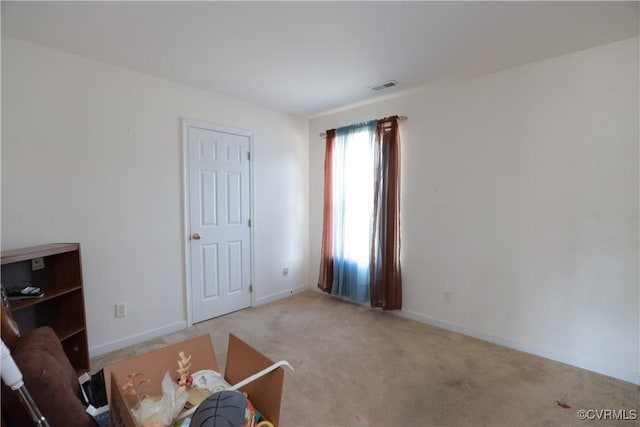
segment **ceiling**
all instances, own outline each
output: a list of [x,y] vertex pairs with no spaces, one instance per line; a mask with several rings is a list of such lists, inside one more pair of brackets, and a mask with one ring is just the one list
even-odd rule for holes
[[[636,36],[639,32],[639,2],[318,2],[152,2],[16,2],[2,1],[2,34],[17,38],[242,99],[264,106],[308,117],[356,103],[413,89],[440,80],[470,77]],[[397,87],[376,92],[369,88],[389,80],[397,80]]]

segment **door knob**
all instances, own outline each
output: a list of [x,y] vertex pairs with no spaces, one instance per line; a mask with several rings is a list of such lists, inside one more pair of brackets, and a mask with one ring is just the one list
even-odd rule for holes
[[200,240],[201,238],[200,234],[198,233],[193,233],[192,235],[192,239],[195,240]]

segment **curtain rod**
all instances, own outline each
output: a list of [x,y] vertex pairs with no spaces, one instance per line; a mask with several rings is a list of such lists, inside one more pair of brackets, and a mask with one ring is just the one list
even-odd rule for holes
[[[407,116],[399,116],[397,117],[398,121],[406,121],[408,119]],[[318,135],[322,138],[326,138],[326,132],[323,132]]]

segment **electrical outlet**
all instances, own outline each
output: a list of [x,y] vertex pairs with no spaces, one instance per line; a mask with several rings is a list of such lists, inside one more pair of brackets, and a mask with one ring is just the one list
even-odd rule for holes
[[443,294],[443,302],[449,304],[453,303],[452,302],[452,297],[451,292],[447,291],[446,290]]
[[126,303],[118,303],[116,304],[115,305],[115,317],[118,318],[126,317],[127,311]]
[[32,267],[32,271],[40,270],[45,268],[44,261],[45,260],[41,257],[37,258],[33,258],[31,261]]
[[284,266],[282,270],[282,274],[283,276],[287,276],[289,271],[288,267],[286,266]]

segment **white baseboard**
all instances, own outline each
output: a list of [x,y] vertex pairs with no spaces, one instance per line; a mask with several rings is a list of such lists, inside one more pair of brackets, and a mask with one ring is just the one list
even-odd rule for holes
[[89,356],[94,357],[109,353],[126,347],[144,342],[148,340],[163,336],[175,332],[186,329],[187,325],[186,321],[178,322],[153,330],[126,338],[121,340],[114,341],[106,344],[89,348]]
[[309,290],[309,286],[301,286],[303,287],[298,287],[287,290],[273,294],[268,296],[255,299],[253,306],[258,306],[262,305],[279,300],[298,293]]
[[630,370],[613,367],[587,359],[585,359],[525,344],[473,330],[454,324],[419,314],[406,311],[391,311],[396,315],[443,329],[451,331],[513,349],[577,367],[612,377],[638,385],[640,385],[640,372],[635,372]]

